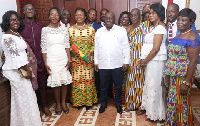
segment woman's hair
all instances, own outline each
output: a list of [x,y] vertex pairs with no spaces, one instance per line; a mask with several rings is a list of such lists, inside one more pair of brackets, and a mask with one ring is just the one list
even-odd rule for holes
[[188,8],[186,8],[182,9],[179,13],[178,16],[187,17],[191,20],[190,21],[194,23],[196,19],[196,13],[192,10]]
[[142,15],[142,22],[144,22],[145,15],[150,13],[148,12],[144,12]]
[[17,31],[20,32],[24,29],[25,26],[23,21],[20,15],[21,14],[19,14],[15,11],[10,10],[10,11],[5,12],[5,13],[2,18],[2,20],[1,27],[3,32],[7,32],[5,31],[9,30],[10,26],[10,18],[12,14],[16,15],[19,20],[19,22],[20,26]]
[[130,12],[127,11],[123,11],[120,15],[118,21],[118,25],[120,25],[120,21],[123,15],[126,14],[128,15],[129,21],[130,26],[132,23],[130,17]]
[[59,22],[61,19],[61,13],[60,9],[56,7],[51,7],[53,8],[50,8],[49,13],[49,18],[50,16],[51,9],[52,11],[54,9],[57,10],[59,17]]
[[75,11],[75,13],[79,10],[83,12],[85,16],[86,17],[87,17],[87,13],[85,9],[78,7],[77,7]]
[[156,4],[152,4],[150,8],[151,9],[155,12],[156,12],[158,16],[162,22],[165,20],[165,9],[163,5],[159,3],[154,3]]

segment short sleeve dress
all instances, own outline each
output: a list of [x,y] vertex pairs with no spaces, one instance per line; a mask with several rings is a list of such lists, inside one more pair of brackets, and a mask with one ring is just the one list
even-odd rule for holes
[[164,100],[162,96],[162,89],[161,82],[163,74],[164,64],[167,59],[167,51],[165,43],[167,36],[167,30],[162,25],[158,25],[153,29],[152,28],[151,32],[147,33],[144,38],[144,43],[142,47],[141,54],[141,59],[145,59],[150,52],[153,47],[154,39],[155,35],[158,34],[162,34],[163,36],[162,42],[160,46],[160,49],[156,55],[152,60],[147,63],[147,65],[145,73],[145,82],[143,90],[142,99],[142,103],[141,108],[145,110],[146,110],[147,119],[148,118],[150,118],[150,120],[164,120],[165,118],[165,111]]
[[70,48],[69,42],[69,38],[67,28],[61,26],[61,27],[56,28],[46,27],[42,28],[41,43],[42,53],[46,53],[46,61],[51,70],[51,72],[48,78],[47,82],[47,86],[52,87],[57,87],[62,85],[62,84],[66,85],[71,83],[72,82],[72,78],[70,73],[68,69],[65,67],[68,61],[68,57],[65,48]]

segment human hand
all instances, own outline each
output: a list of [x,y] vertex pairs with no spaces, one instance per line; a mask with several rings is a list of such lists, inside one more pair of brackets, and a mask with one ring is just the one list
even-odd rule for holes
[[123,64],[123,68],[122,66],[123,71],[127,71],[129,66],[129,64]]
[[146,65],[143,61],[145,60],[140,59],[138,62],[138,68],[145,68],[146,66]]
[[50,75],[51,73],[51,71],[50,67],[46,64],[45,63],[45,67],[46,69],[48,74]]
[[97,73],[99,69],[97,63],[95,66],[95,70]]
[[26,66],[28,67],[24,67],[24,68],[27,72],[27,76],[24,77],[27,79],[31,79],[32,77],[32,69],[31,71],[30,67]]
[[180,94],[183,96],[187,96],[188,92],[188,90],[189,86],[184,84],[181,84],[180,87]]
[[3,51],[1,57],[3,64],[5,62],[6,58],[4,53]]
[[71,61],[68,61],[65,67],[67,68],[67,71],[69,69],[71,65]]
[[71,53],[75,56],[79,55],[77,54],[79,53],[73,50],[71,50]]

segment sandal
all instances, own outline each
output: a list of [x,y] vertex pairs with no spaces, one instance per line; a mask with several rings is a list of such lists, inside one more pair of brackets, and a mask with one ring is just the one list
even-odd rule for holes
[[147,111],[143,110],[140,109],[136,111],[137,116],[138,115],[142,115],[146,113],[146,112]]
[[57,110],[59,111],[55,110],[56,115],[61,115],[62,111],[63,110]]
[[66,109],[62,108],[62,109],[65,114],[69,113],[69,108],[67,106]]

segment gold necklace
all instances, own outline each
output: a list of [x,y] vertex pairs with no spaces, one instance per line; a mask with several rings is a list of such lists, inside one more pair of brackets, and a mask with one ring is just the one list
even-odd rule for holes
[[191,31],[193,29],[190,29],[186,31],[182,33],[179,34],[185,34]]
[[85,25],[85,23],[82,25],[81,26],[76,23],[76,26],[79,27],[84,27]]
[[17,32],[15,32],[11,29],[9,29],[10,31],[19,37],[20,37],[21,40],[21,35]]

